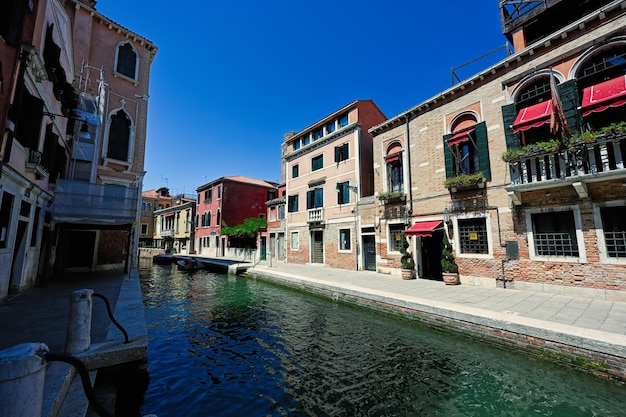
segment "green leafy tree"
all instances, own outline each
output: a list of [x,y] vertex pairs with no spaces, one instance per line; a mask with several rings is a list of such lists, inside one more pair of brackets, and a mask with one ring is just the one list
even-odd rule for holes
[[230,227],[224,222],[222,222],[222,226],[220,232],[221,235],[228,235],[230,244],[234,247],[251,249],[256,247],[256,238],[259,231],[267,227],[267,219],[263,218],[246,218],[243,224]]

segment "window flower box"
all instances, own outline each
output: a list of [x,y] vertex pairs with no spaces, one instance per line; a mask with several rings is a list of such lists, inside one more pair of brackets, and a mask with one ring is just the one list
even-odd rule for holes
[[485,184],[485,179],[482,172],[471,174],[462,174],[444,181],[444,186],[451,191],[454,192],[464,188],[484,188]]
[[377,198],[382,202],[386,204],[398,203],[407,201],[406,200],[406,194],[403,192],[399,192],[395,191],[397,192],[382,192],[377,195]]

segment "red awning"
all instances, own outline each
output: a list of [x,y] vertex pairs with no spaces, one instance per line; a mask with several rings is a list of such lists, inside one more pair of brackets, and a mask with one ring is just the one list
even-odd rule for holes
[[173,217],[175,213],[171,212],[173,213],[168,213],[164,214],[164,217]]
[[473,128],[468,130],[467,130],[456,133],[447,140],[448,147],[449,146],[453,146],[464,142],[469,140],[470,139],[470,135],[475,129]]
[[624,75],[583,89],[583,98],[581,108],[584,117],[593,112],[601,112],[610,107],[617,107],[626,104],[626,75]]
[[394,162],[398,160],[399,160],[400,154],[399,153],[385,157],[385,162],[388,163]]
[[426,237],[431,237],[433,231],[442,225],[442,221],[424,221],[422,222],[418,222],[414,224],[404,232],[407,237],[415,236]]
[[541,102],[520,110],[514,123],[513,124],[513,130],[516,134],[520,130],[524,131],[534,127],[538,127],[549,122],[552,111],[552,100]]

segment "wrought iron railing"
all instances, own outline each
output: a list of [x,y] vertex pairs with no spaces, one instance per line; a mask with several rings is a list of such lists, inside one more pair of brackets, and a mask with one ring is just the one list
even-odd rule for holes
[[509,162],[511,177],[512,185],[521,185],[535,183],[546,183],[563,179],[593,175],[626,169],[626,137],[611,137],[607,135],[590,143],[582,143],[570,149],[555,152],[521,156],[518,160]]

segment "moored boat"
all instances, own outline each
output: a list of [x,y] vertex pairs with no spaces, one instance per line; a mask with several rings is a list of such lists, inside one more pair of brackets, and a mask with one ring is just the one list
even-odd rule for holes
[[152,259],[154,264],[170,264],[174,263],[177,259],[177,258],[170,254],[156,254],[158,255],[154,255]]
[[192,271],[193,271],[204,268],[204,263],[200,262],[195,259],[191,259],[187,258],[188,259],[182,259],[176,262],[179,270]]

